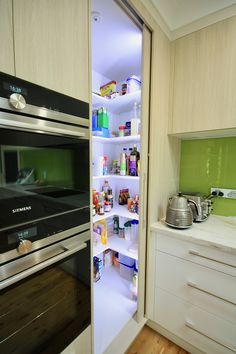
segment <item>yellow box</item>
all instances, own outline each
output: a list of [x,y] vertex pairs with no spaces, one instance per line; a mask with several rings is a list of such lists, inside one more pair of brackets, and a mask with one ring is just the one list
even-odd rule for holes
[[100,87],[100,92],[102,97],[111,95],[114,92],[116,92],[116,81],[112,80],[114,81],[109,82],[106,84]]

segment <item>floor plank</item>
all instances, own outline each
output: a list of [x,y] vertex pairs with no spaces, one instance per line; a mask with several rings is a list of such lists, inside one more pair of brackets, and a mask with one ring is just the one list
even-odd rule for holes
[[181,348],[147,326],[145,326],[140,333],[136,338],[126,353],[127,354],[188,354],[185,350]]

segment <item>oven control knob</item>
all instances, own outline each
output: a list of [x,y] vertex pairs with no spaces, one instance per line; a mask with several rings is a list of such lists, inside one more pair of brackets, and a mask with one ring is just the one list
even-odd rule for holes
[[22,239],[19,244],[17,248],[18,252],[23,255],[24,254],[25,254],[31,251],[32,247],[32,242],[30,240],[26,240]]
[[25,108],[26,106],[26,102],[24,97],[23,96],[23,95],[16,93],[12,93],[14,94],[11,94],[9,101],[11,105],[12,106],[16,109],[21,110]]

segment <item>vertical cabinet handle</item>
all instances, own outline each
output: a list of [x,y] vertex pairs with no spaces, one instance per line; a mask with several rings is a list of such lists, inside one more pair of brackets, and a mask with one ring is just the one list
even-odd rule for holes
[[[146,177],[147,175],[144,171],[143,175],[142,186],[142,196],[143,194],[142,201],[142,206],[146,205],[145,204],[145,203],[144,199],[146,195],[145,191],[146,185]],[[143,230],[146,226],[146,208],[143,208],[142,224],[142,225]]]
[[234,348],[222,343],[208,335],[209,334],[206,334],[200,330],[196,328],[195,327],[194,323],[190,321],[186,320],[188,321],[185,321],[185,326],[205,337],[216,343],[221,346],[232,351],[232,352],[236,353],[236,348]]

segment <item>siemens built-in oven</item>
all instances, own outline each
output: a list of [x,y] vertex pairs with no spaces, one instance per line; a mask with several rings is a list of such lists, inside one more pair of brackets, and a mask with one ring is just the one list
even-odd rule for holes
[[33,353],[59,353],[81,333],[90,323],[90,225],[89,160],[89,107],[86,103],[0,72],[0,298],[0,353]]

